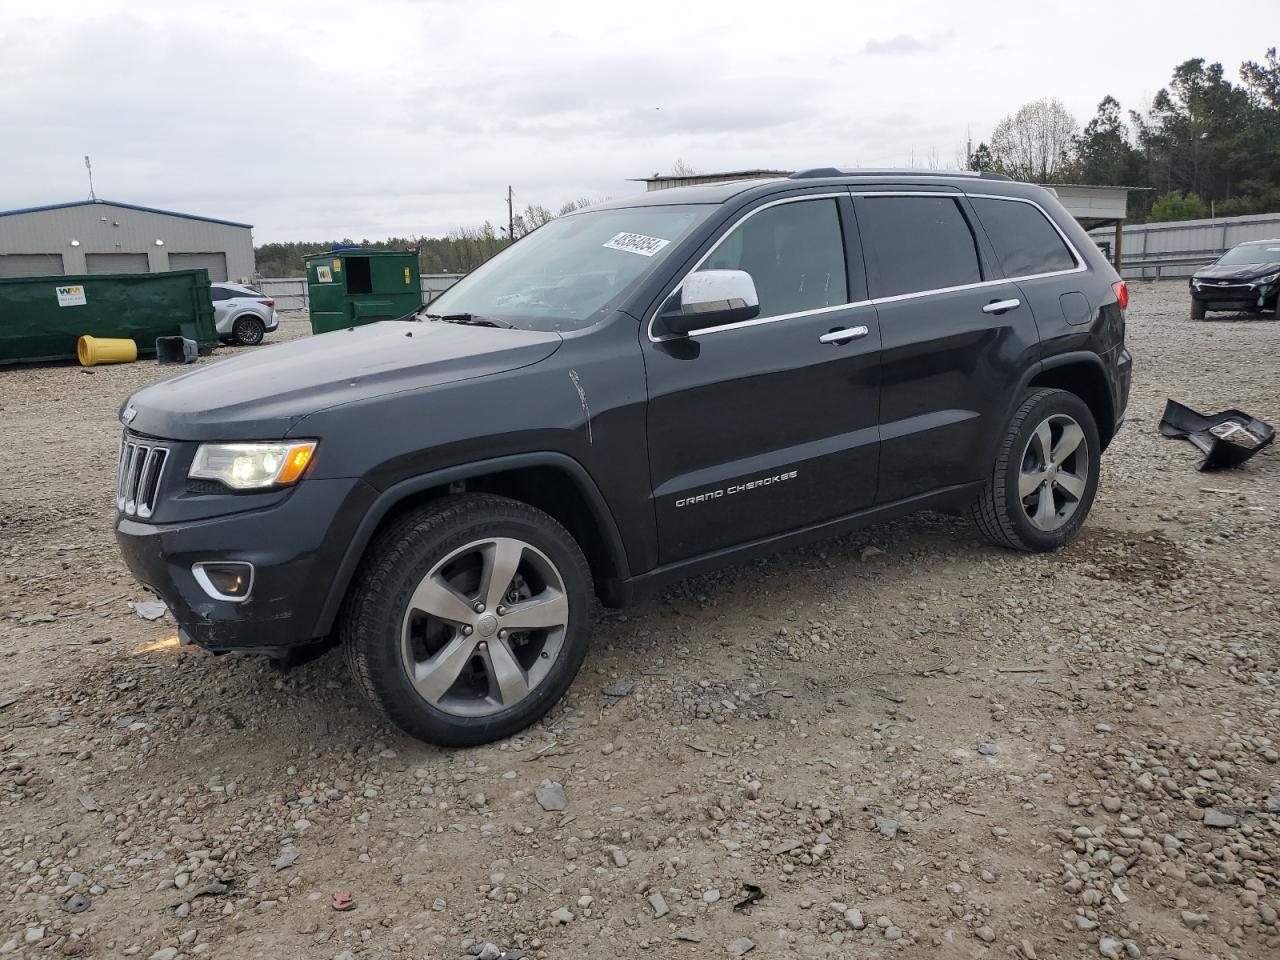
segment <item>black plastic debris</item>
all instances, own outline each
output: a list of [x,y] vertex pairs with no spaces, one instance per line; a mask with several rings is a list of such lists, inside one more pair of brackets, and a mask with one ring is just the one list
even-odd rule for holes
[[756,885],[748,883],[742,883],[742,892],[746,895],[742,900],[734,904],[732,908],[733,912],[741,912],[748,909],[752,905],[767,896],[760,887]]
[[1163,436],[1189,440],[1206,455],[1196,467],[1200,472],[1238,466],[1274,441],[1275,431],[1273,427],[1237,409],[1229,409],[1213,415],[1203,415],[1173,400],[1168,400],[1159,428]]

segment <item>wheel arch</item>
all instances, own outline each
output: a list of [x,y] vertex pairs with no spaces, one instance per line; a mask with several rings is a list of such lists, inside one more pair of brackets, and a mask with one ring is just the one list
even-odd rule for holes
[[360,563],[375,536],[400,515],[423,504],[459,492],[484,492],[507,496],[543,510],[563,525],[578,542],[588,561],[599,599],[608,606],[621,606],[620,586],[630,575],[624,547],[615,519],[596,484],[581,463],[562,453],[544,452],[514,455],[452,467],[400,481],[380,493],[359,524],[339,564],[313,630],[315,636],[326,636],[332,629]]
[[1094,353],[1080,352],[1046,358],[1024,385],[1018,399],[1029,390],[1043,388],[1056,388],[1075,394],[1088,406],[1094,418],[1102,449],[1106,449],[1115,435],[1115,417],[1114,404],[1105,370],[1101,359]]

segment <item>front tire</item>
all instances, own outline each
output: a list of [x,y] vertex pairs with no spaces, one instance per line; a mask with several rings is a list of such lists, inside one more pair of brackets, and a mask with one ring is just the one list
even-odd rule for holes
[[448,498],[410,512],[379,536],[362,565],[345,608],[341,631],[344,654],[358,685],[405,733],[430,743],[452,747],[474,746],[506,737],[539,720],[566,693],[587,653],[592,599],[591,575],[583,553],[571,535],[552,517],[526,504],[499,496],[472,494]]
[[1073,539],[1082,527],[1095,497],[1099,476],[1101,448],[1096,424],[1088,406],[1077,395],[1059,389],[1039,389],[1028,393],[1013,415],[998,450],[992,474],[980,496],[971,509],[971,516],[980,531],[992,542],[1009,548],[1039,552],[1054,550]]
[[1206,308],[1204,303],[1192,297],[1190,304],[1190,319],[1196,321],[1205,319],[1206,313]]
[[259,345],[263,340],[265,333],[265,326],[259,318],[252,316],[245,316],[237,319],[233,326],[233,339],[237,344],[247,346]]

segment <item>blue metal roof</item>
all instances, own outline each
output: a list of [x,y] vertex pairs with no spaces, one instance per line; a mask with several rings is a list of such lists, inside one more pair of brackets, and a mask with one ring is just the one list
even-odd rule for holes
[[248,229],[252,229],[252,225],[221,219],[177,212],[127,203],[97,199],[45,205],[4,211],[0,211],[0,217],[32,213],[90,205],[98,205],[115,207],[197,221],[207,222]]

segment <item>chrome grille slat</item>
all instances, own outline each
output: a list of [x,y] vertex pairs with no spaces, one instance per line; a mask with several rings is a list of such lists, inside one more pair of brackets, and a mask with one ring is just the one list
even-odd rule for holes
[[153,514],[162,476],[170,454],[168,447],[142,441],[126,433],[122,439],[117,479],[117,508],[128,516],[148,518]]
[[143,453],[143,447],[139,444],[133,444],[126,476],[126,498],[125,509],[127,514],[134,514],[136,510],[136,504],[134,498],[137,486],[138,470]]
[[117,506],[119,510],[123,510],[124,504],[124,473],[127,460],[128,450],[128,446],[126,438],[122,436],[120,445],[119,460],[117,472]]
[[163,471],[168,459],[168,449],[161,447],[154,447],[148,461],[148,471],[139,492],[138,499],[138,517],[149,518],[153,513]]

